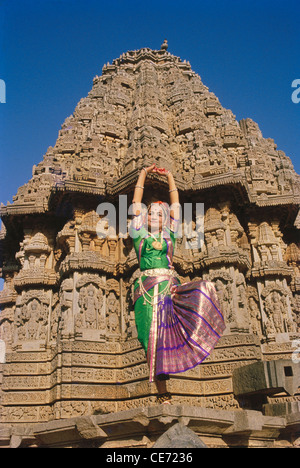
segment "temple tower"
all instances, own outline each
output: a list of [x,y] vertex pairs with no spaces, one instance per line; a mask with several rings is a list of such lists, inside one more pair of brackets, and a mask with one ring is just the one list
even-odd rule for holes
[[[120,235],[119,215],[130,218],[126,211],[131,203],[135,183],[141,167],[154,163],[172,170],[179,189],[181,203],[204,203],[204,243],[201,249],[185,247],[192,241],[184,236],[178,240],[173,263],[183,281],[202,277],[215,282],[226,321],[226,331],[213,353],[203,364],[184,374],[173,376],[170,382],[175,404],[231,411],[254,409],[268,414],[299,401],[298,385],[269,385],[260,393],[237,389],[234,379],[235,371],[258,363],[285,361],[283,381],[295,377],[300,312],[299,233],[299,179],[288,156],[276,147],[273,139],[263,137],[257,123],[248,118],[238,122],[230,109],[225,109],[187,62],[169,53],[166,41],[159,50],[143,49],[125,53],[102,69],[102,74],[94,78],[92,88],[62,125],[54,147],[49,147],[41,162],[33,167],[32,178],[16,192],[12,204],[1,205],[2,230],[0,236],[1,272],[5,282],[0,297],[0,336],[2,349],[1,380],[1,423],[11,427],[27,424],[34,425],[51,421],[155,405],[155,389],[149,384],[147,363],[136,334],[131,293],[138,266],[130,238],[126,232]],[[168,201],[168,188],[163,177],[153,174],[146,180],[145,200],[161,199]],[[104,214],[99,208],[105,202],[113,203],[116,208],[117,230],[106,237],[99,236]]]

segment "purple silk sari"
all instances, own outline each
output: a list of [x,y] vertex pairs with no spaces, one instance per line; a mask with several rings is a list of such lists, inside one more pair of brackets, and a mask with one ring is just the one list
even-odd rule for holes
[[[225,325],[222,313],[221,313],[215,288],[213,283],[203,280],[179,284],[178,279],[172,278],[171,294],[157,296],[157,301],[153,306],[153,313],[148,345],[147,358],[150,371],[150,381],[155,380],[155,376],[163,374],[172,374],[184,372],[195,367],[209,356],[224,331]],[[158,284],[171,278],[163,276],[147,277],[143,282],[144,289],[149,290],[158,286]],[[135,301],[142,295],[139,287],[135,292]]]

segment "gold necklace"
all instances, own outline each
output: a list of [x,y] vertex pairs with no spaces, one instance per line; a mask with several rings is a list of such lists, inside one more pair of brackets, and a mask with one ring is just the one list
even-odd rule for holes
[[153,234],[149,232],[149,234],[153,237],[154,241],[152,243],[153,248],[156,250],[162,250],[162,232],[160,232],[160,242],[157,237],[157,240],[156,238]]

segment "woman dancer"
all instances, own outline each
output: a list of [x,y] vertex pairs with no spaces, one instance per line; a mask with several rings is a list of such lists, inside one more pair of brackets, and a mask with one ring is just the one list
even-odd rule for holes
[[[150,375],[149,382],[155,382],[158,392],[157,399],[158,403],[169,403],[172,395],[167,391],[166,382],[171,374],[183,372],[198,365],[208,356],[218,341],[225,327],[223,317],[220,311],[216,292],[212,283],[205,281],[197,281],[185,283],[181,285],[172,264],[172,259],[175,246],[178,220],[179,216],[179,198],[173,175],[164,169],[158,168],[154,165],[142,169],[135,187],[133,202],[133,210],[134,218],[131,225],[131,235],[140,267],[140,277],[135,281],[134,290],[134,303],[135,319],[139,339],[146,353]],[[151,171],[167,177],[169,186],[170,202],[170,210],[168,204],[161,202],[152,203],[148,208],[147,212],[143,214],[142,205],[143,190],[146,177]]]

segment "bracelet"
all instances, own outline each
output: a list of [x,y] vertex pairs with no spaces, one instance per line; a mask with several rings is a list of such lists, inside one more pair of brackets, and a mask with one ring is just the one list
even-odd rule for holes
[[144,189],[144,187],[143,186],[135,185],[136,188]]
[[177,191],[178,189],[176,187],[175,189],[169,190],[169,194],[170,193],[174,191]]
[[147,170],[143,167],[142,169],[145,171],[146,175],[148,174]]

